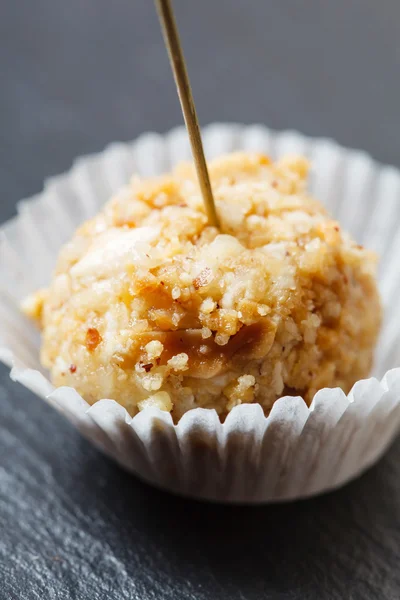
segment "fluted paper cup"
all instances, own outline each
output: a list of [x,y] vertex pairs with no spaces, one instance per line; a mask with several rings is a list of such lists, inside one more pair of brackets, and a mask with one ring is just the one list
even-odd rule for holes
[[396,168],[380,166],[364,153],[343,149],[330,140],[312,140],[294,132],[275,133],[262,126],[216,125],[204,129],[205,148],[208,159],[233,150],[257,150],[275,157],[288,153],[303,153],[312,161],[311,191],[357,240],[380,255],[379,283],[384,305],[385,319],[377,352],[373,377],[356,383],[347,397],[340,389],[323,389],[316,394],[309,408],[301,397],[285,397],[278,400],[267,418],[258,404],[243,404],[234,408],[222,424],[215,411],[198,408],[189,411],[175,425],[169,413],[149,407],[132,418],[115,400],[103,399],[90,406],[70,387],[54,388],[39,361],[40,334],[19,310],[20,301],[28,294],[49,282],[60,246],[69,239],[79,224],[96,213],[108,198],[135,173],[150,176],[169,170],[176,162],[190,158],[189,144],[183,127],[162,136],[149,132],[130,144],[113,144],[100,154],[79,159],[68,174],[49,180],[41,194],[19,204],[17,217],[1,227],[0,266],[0,358],[11,367],[11,376],[65,414],[87,438],[125,467],[151,483],[179,494],[223,502],[257,503],[292,499],[309,496],[340,486],[366,469],[380,457],[397,433],[400,423],[400,355],[400,317],[399,313],[400,271],[398,264],[400,247],[400,173]]

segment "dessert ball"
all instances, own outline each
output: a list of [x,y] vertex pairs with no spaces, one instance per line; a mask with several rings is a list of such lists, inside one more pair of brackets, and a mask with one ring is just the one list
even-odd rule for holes
[[306,193],[308,162],[300,157],[287,157],[274,163],[265,155],[237,153],[223,157],[208,164],[221,226],[219,230],[208,225],[193,165],[181,164],[170,174],[149,180],[136,177],[106,205],[102,212],[79,228],[72,240],[62,249],[51,285],[24,302],[24,312],[37,319],[42,331],[42,360],[56,386],[73,386],[90,404],[104,397],[116,400],[133,415],[149,406],[172,412],[175,421],[193,407],[214,408],[222,418],[235,406],[242,403],[260,403],[267,415],[276,399],[285,395],[301,395],[309,404],[318,388],[339,386],[347,393],[356,380],[368,376],[381,320],[380,302],[375,281],[375,256],[353,241],[327,213],[321,204]]

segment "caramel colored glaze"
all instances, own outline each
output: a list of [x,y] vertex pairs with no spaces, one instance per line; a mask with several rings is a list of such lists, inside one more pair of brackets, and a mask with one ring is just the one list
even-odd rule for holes
[[213,336],[203,340],[201,329],[191,329],[166,332],[162,331],[155,331],[143,333],[139,337],[139,342],[142,349],[149,341],[158,340],[164,345],[164,350],[161,355],[159,364],[164,365],[172,357],[181,353],[186,353],[189,358],[188,366],[190,371],[186,374],[196,378],[208,379],[228,370],[231,364],[262,358],[267,354],[273,343],[275,335],[276,327],[269,319],[265,318],[249,326],[243,326],[239,332],[230,338],[227,344],[222,346],[217,344]]
[[[202,326],[198,317],[199,307],[201,301],[201,297],[191,297],[188,301],[184,302],[180,299],[171,301],[170,291],[158,285],[157,288],[147,292],[147,299],[149,306],[147,317],[154,327],[164,331],[183,329],[194,329]],[[179,315],[179,325],[174,324],[172,318],[174,313]]]

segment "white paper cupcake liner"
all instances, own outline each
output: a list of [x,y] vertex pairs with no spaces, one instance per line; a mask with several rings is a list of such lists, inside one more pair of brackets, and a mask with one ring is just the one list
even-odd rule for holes
[[400,276],[398,260],[400,246],[400,170],[378,165],[367,154],[343,149],[330,140],[311,140],[294,132],[274,133],[262,126],[215,125],[204,128],[204,141],[207,158],[240,149],[262,151],[274,157],[293,152],[305,154],[312,162],[311,191],[358,241],[377,251],[381,257],[379,280],[385,311],[385,321],[377,351],[374,377],[357,383],[347,397],[339,388],[318,391],[309,409],[301,398],[287,397],[278,400],[267,419],[259,405],[244,404],[234,408],[222,425],[215,411],[198,408],[190,411],[175,426],[169,413],[147,408],[133,418],[114,400],[101,400],[90,407],[73,388],[53,388],[39,362],[40,337],[34,326],[19,311],[19,303],[28,294],[49,282],[58,251],[81,222],[95,214],[109,197],[135,173],[150,176],[169,170],[177,161],[190,158],[189,145],[184,128],[178,128],[163,136],[149,132],[130,144],[114,144],[98,155],[78,159],[69,173],[49,180],[41,194],[19,204],[17,217],[1,227],[0,258],[0,359],[12,368],[11,376],[64,413],[86,437],[125,467],[151,483],[179,494],[223,502],[255,503],[301,498],[340,486],[372,465],[385,451],[400,427],[400,368],[400,324],[399,312]]

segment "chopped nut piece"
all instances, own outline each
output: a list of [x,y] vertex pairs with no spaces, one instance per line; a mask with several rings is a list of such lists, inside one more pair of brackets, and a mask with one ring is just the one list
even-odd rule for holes
[[90,328],[87,330],[85,344],[88,350],[91,351],[95,350],[102,340],[102,338],[99,332],[96,328]]
[[162,343],[158,340],[154,340],[146,344],[145,349],[146,352],[149,359],[155,359],[160,357],[162,353],[164,348]]
[[193,284],[196,290],[197,289],[207,286],[211,282],[213,278],[213,274],[211,269],[207,267],[201,271],[197,277],[193,280]]
[[172,410],[173,406],[170,396],[167,392],[161,391],[150,396],[146,399],[142,401],[138,402],[138,407],[140,411],[141,411],[147,408],[157,408],[164,411],[169,412]]
[[187,354],[185,353],[181,353],[174,356],[170,359],[169,359],[167,363],[173,370],[178,371],[183,371],[188,369],[188,362],[189,358]]

